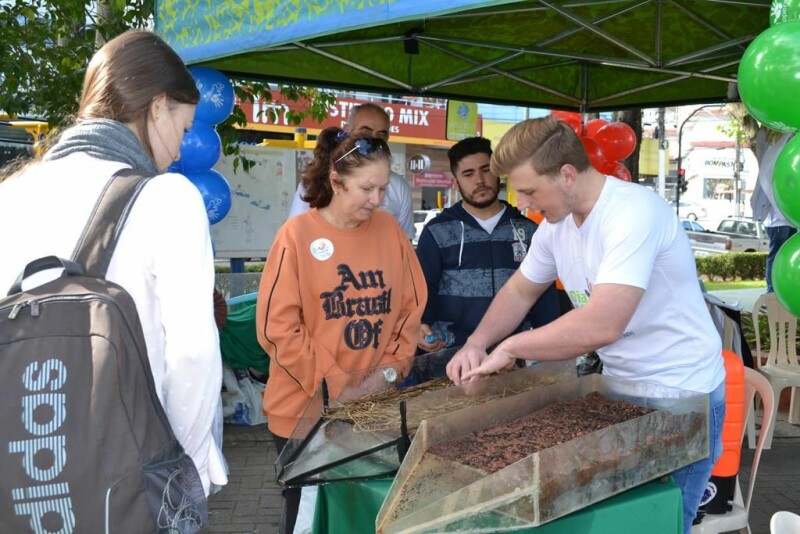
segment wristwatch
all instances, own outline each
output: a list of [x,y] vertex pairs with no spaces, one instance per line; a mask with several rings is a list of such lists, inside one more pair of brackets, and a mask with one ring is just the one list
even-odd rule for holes
[[390,383],[394,383],[397,379],[398,375],[396,369],[389,367],[382,370],[383,375],[386,381]]

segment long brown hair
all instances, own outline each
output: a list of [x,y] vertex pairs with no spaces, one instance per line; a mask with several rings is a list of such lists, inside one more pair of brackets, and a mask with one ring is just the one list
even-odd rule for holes
[[94,55],[87,68],[77,118],[78,122],[88,119],[102,118],[133,124],[146,152],[154,158],[147,131],[149,105],[154,99],[165,94],[169,103],[197,104],[200,95],[192,75],[174,50],[153,32],[139,30],[130,30],[109,41]]

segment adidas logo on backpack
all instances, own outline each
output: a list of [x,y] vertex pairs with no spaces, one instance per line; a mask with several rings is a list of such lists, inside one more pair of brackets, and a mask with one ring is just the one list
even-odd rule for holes
[[[0,299],[0,387],[2,441],[0,455],[0,520],[3,532],[66,533],[186,533],[199,531],[207,522],[207,503],[197,470],[176,439],[156,393],[140,321],[133,300],[123,288],[103,278],[130,206],[148,179],[123,170],[109,181],[82,236],[73,262],[51,256],[30,262],[7,297]],[[24,292],[21,283],[38,272],[55,268],[65,270],[61,277]]]

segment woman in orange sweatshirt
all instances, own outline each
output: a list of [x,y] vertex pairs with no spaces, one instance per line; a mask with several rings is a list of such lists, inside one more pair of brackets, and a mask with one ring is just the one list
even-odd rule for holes
[[[402,379],[405,361],[414,355],[427,294],[425,279],[410,242],[393,217],[380,208],[389,181],[390,150],[381,138],[354,138],[337,128],[328,128],[319,135],[313,161],[302,176],[306,197],[312,209],[287,221],[279,230],[269,253],[260,283],[256,319],[258,340],[272,360],[264,398],[264,409],[279,453],[325,377],[332,399],[362,395],[387,384],[382,372],[372,373],[359,384],[344,383],[343,377],[356,371],[393,363]],[[293,532],[301,491],[286,489],[280,532]]]

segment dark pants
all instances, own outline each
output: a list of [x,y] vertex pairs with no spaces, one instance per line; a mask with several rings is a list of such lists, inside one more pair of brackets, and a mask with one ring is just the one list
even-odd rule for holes
[[[301,498],[301,488],[283,488],[282,493],[284,501],[279,524],[279,534],[292,534],[294,530]],[[274,442],[279,455],[288,441],[288,439],[273,435]]]
[[766,270],[767,292],[773,292],[772,279],[772,268],[775,257],[778,251],[785,241],[786,241],[797,232],[797,229],[791,226],[778,226],[774,227],[767,227],[766,232],[769,238],[769,249],[766,261]]

